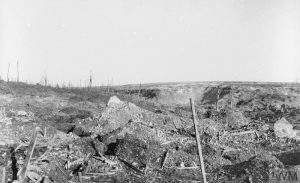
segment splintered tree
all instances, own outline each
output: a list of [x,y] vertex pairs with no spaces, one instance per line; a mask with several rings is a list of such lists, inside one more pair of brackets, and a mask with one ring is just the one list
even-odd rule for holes
[[220,86],[218,86],[217,89],[217,94],[216,105],[216,109],[218,112],[218,102],[220,97],[221,89],[220,91]]
[[142,84],[140,82],[138,92],[138,97],[140,100],[141,96],[141,92]]
[[89,84],[89,88],[90,88],[92,87],[92,83],[93,79],[92,78],[92,74],[90,70],[90,72]]
[[8,67],[7,76],[7,82],[9,82],[9,75],[10,67],[10,63],[8,63]]
[[109,85],[109,79],[107,82],[107,92],[108,94],[110,90]]
[[44,79],[44,85],[47,86],[48,85],[48,81],[47,74],[45,74]]
[[234,101],[233,102],[234,96],[233,97],[234,92],[234,86],[231,86],[230,93],[230,106],[232,110],[234,106],[233,107],[233,103]]
[[17,82],[19,82],[19,62],[17,60]]

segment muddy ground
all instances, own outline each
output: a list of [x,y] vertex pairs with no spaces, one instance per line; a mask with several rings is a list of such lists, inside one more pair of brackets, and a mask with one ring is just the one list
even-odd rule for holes
[[[197,116],[206,173],[208,182],[253,182],[297,182],[300,178],[300,132],[300,84],[272,83],[241,83],[235,82],[151,84],[145,85],[131,85],[107,88],[64,88],[0,81],[0,181],[5,177],[5,182],[80,182],[203,182],[201,172],[189,99],[191,97],[195,98]],[[36,135],[36,143],[33,142]]]

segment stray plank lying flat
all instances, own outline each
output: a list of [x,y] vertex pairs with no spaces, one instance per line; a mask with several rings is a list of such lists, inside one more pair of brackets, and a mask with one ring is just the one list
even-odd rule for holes
[[256,133],[256,131],[255,130],[252,130],[248,131],[244,131],[240,132],[230,133],[231,136],[235,136],[249,134]]

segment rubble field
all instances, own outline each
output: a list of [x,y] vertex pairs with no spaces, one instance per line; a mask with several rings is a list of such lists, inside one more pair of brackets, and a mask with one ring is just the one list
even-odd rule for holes
[[195,100],[196,118],[201,141],[202,152],[207,181],[211,183],[231,183],[296,182],[300,180],[300,84],[273,83],[219,82],[185,83],[175,83],[132,85],[113,87],[73,88],[64,88],[0,81],[0,183],[12,182],[53,183],[126,182],[154,183],[159,182],[203,182],[190,101],[190,97]]

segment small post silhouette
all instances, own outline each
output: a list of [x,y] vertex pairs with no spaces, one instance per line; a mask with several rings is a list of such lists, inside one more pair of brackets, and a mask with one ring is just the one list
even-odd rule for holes
[[19,82],[19,62],[17,60],[17,82]]
[[90,73],[89,84],[89,88],[93,87],[92,86],[93,79],[92,78],[92,74],[90,70]]
[[9,75],[10,67],[10,63],[8,63],[8,67],[7,76],[7,82],[9,82]]
[[220,87],[219,85],[217,88],[217,94],[216,105],[216,109],[218,112],[218,102],[220,98],[220,92],[221,94]]

